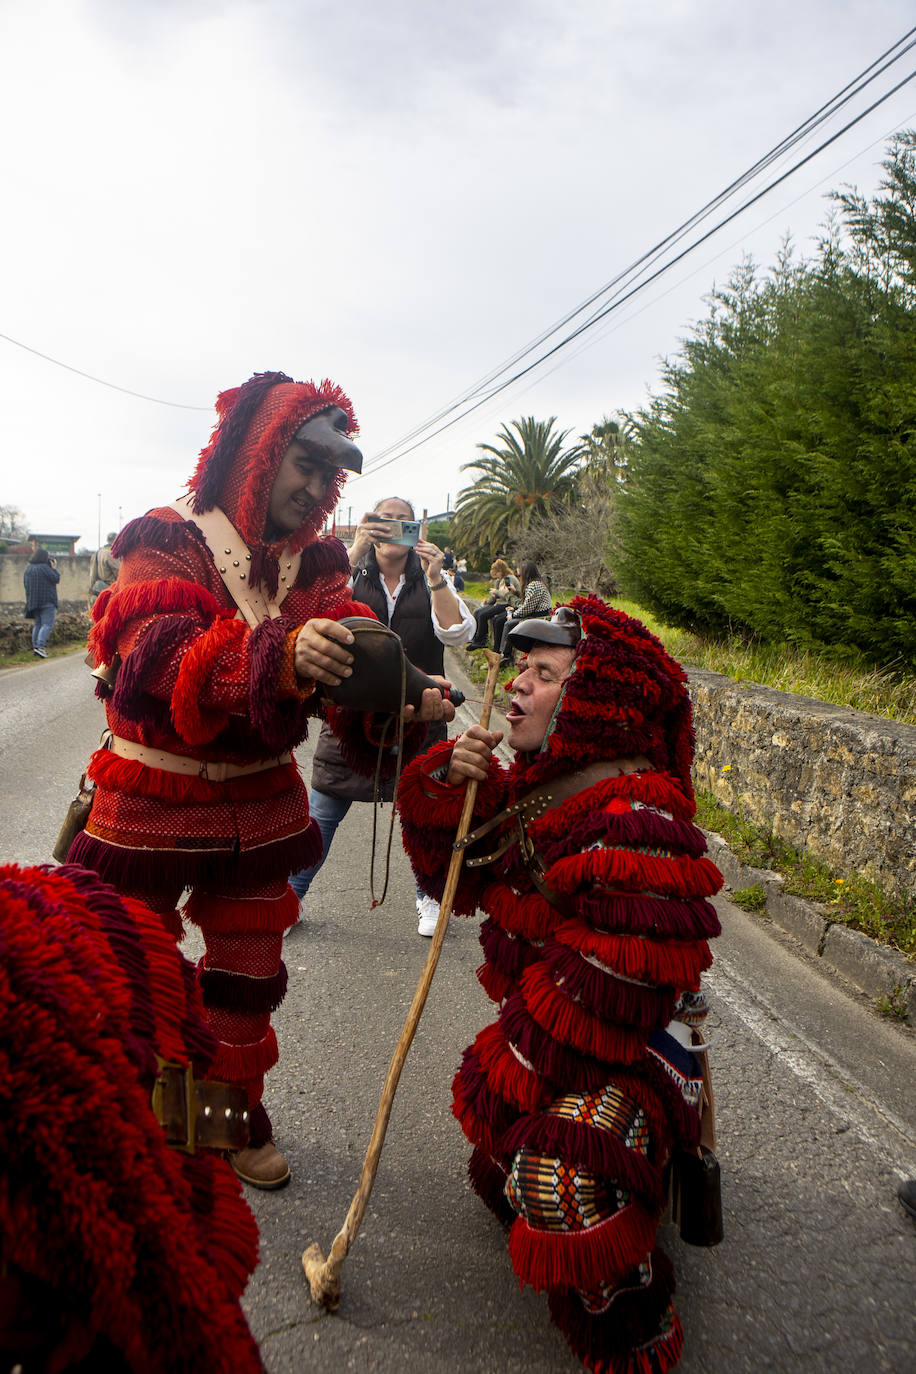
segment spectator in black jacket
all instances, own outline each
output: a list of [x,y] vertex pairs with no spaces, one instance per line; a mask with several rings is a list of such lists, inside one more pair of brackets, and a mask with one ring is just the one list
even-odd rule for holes
[[57,584],[60,578],[55,559],[51,558],[47,550],[40,547],[35,551],[25,569],[24,580],[26,602],[25,615],[33,619],[32,642],[33,655],[43,659],[47,658],[46,645],[56,619],[58,604]]
[[[368,604],[381,622],[398,632],[409,660],[427,674],[444,675],[444,644],[465,645],[474,631],[474,618],[443,575],[443,552],[431,542],[420,538],[415,547],[389,542],[390,527],[385,520],[415,520],[413,505],[400,497],[385,498],[358,524],[350,551],[354,600]],[[318,824],[325,844],[322,860],[311,868],[292,875],[289,881],[301,902],[329,852],[336,829],[354,801],[372,801],[374,780],[354,773],[344,760],[337,737],[323,723],[314,757],[308,810]],[[430,938],[434,933],[439,907],[435,899],[417,889],[418,934]],[[445,723],[428,727],[427,746],[446,737]],[[393,792],[391,782],[380,786],[380,797],[391,801]]]

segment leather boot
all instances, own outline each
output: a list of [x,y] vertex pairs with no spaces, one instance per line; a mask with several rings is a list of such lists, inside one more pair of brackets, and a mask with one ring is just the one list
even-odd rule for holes
[[236,1151],[228,1151],[229,1162],[240,1179],[247,1184],[263,1190],[273,1190],[281,1188],[289,1182],[291,1176],[289,1167],[285,1159],[271,1141],[259,1147],[249,1147]]

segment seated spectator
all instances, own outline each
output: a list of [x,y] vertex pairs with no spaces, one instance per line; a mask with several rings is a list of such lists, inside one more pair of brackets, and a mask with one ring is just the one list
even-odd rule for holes
[[503,559],[495,559],[490,569],[491,586],[489,596],[474,613],[477,628],[474,637],[467,646],[468,649],[487,648],[490,622],[493,621],[493,648],[499,648],[501,630],[507,609],[516,604],[521,594],[521,587],[517,578]]
[[518,606],[507,610],[501,637],[500,650],[502,657],[502,666],[511,666],[514,662],[514,653],[509,636],[514,627],[523,620],[534,618],[548,618],[551,613],[551,595],[534,562],[526,559],[518,568],[522,595],[522,599]]

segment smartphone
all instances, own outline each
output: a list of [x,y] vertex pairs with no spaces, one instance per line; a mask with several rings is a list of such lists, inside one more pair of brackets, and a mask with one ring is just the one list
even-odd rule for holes
[[393,544],[412,547],[418,543],[421,522],[404,519],[390,518],[372,513],[365,518],[374,522],[383,522],[386,526],[385,541]]

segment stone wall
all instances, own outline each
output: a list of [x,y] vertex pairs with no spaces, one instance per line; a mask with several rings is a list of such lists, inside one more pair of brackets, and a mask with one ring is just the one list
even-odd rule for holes
[[723,806],[773,830],[794,847],[814,854],[842,874],[856,869],[892,892],[912,892],[916,883],[916,726],[897,724],[875,716],[776,691],[693,668],[689,672],[697,739],[695,785],[714,794]]
[[[0,658],[19,652],[30,652],[33,621],[21,615],[21,606],[14,613],[0,606]],[[89,617],[85,610],[73,610],[65,607],[59,610],[48,642],[51,646],[67,644],[85,644],[91,624]]]
[[[61,606],[85,609],[87,605],[88,579],[91,554],[55,555],[60,576],[58,587],[58,599]],[[0,607],[8,611],[24,608],[24,588],[23,575],[30,556],[23,554],[2,554],[0,558]]]

